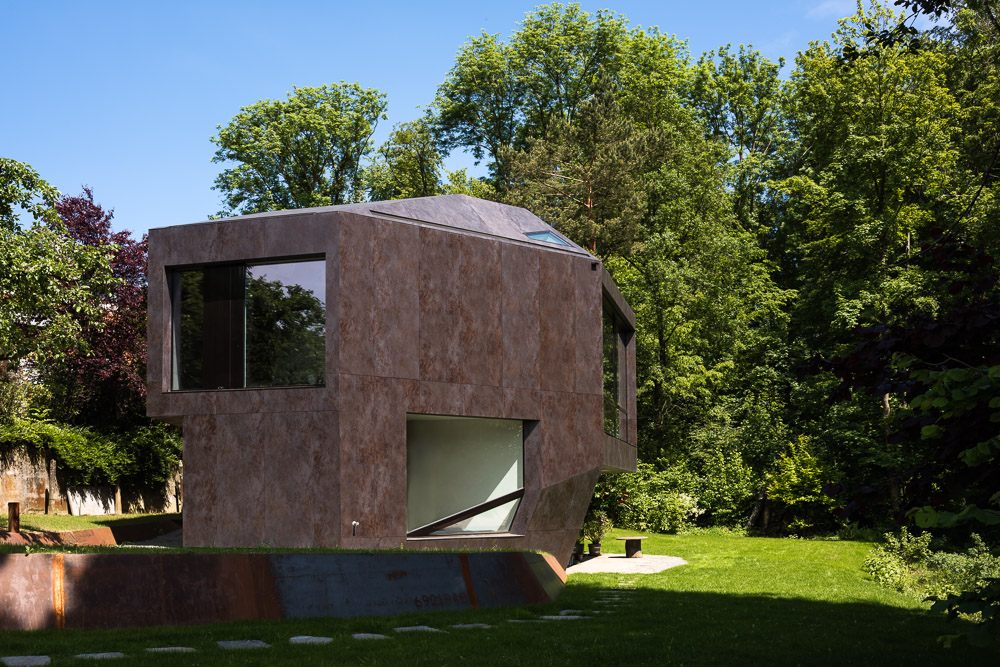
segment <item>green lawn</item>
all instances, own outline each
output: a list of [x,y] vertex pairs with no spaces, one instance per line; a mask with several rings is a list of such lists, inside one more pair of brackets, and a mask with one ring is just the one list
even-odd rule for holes
[[[643,553],[680,556],[690,563],[655,575],[572,575],[561,598],[552,605],[470,612],[437,612],[390,617],[296,620],[231,624],[192,628],[159,628],[111,631],[0,632],[0,655],[47,654],[57,663],[78,653],[122,650],[131,658],[114,664],[485,664],[489,665],[698,664],[994,664],[998,647],[939,649],[934,638],[961,628],[925,611],[925,604],[876,586],[860,568],[868,543],[753,538],[697,534],[682,536],[652,535],[643,545]],[[374,632],[393,635],[392,627],[421,624],[446,629],[448,634],[397,634],[387,641],[356,641],[349,636],[353,632]],[[588,619],[524,624],[507,623],[510,618],[531,619],[566,608],[585,610]],[[214,640],[261,639],[273,645],[270,649],[231,652],[215,648]],[[597,615],[603,588],[628,590],[614,613]],[[200,650],[197,654],[143,655],[144,647],[186,645]],[[324,646],[292,646],[288,638],[302,634],[334,637],[334,643]],[[496,627],[483,630],[446,628],[452,623],[486,622]],[[623,545],[609,538],[605,542],[606,551],[621,551]]]
[[[20,513],[20,526],[22,531],[56,532],[89,529],[104,527],[122,526],[166,519],[180,520],[181,513],[166,514],[162,513],[150,514],[133,514],[98,516],[76,516],[48,514]],[[8,517],[4,512],[0,517],[0,528],[8,530]]]

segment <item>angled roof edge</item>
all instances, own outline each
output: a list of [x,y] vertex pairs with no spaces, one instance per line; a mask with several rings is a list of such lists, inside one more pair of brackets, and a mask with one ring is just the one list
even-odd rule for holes
[[[475,198],[467,195],[454,194],[428,197],[372,202],[367,202],[301,209],[293,209],[252,214],[187,224],[210,224],[232,222],[248,219],[342,211],[373,215],[487,236],[510,240],[518,243],[593,257],[588,251],[573,242],[527,209]],[[526,235],[534,232],[550,232],[565,241],[565,245],[532,238]]]

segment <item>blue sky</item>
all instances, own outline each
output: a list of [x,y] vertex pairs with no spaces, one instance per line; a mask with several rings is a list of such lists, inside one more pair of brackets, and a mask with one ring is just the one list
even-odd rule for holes
[[[202,220],[220,208],[219,195],[210,188],[221,167],[210,162],[215,149],[208,139],[242,107],[264,98],[281,99],[295,86],[310,86],[343,80],[378,89],[387,95],[389,120],[381,123],[374,139],[380,144],[394,123],[415,119],[433,97],[463,43],[484,31],[508,36],[536,2],[385,2],[297,1],[274,2],[202,0],[195,2],[0,0],[0,32],[6,56],[0,79],[0,156],[27,162],[63,193],[78,194],[83,183],[92,186],[97,202],[115,210],[115,228],[142,234],[146,229]],[[751,43],[772,60],[783,56],[789,61],[812,40],[826,40],[836,28],[836,20],[854,13],[855,0],[673,1],[581,1],[587,11],[608,8],[625,15],[633,26],[658,26],[662,32],[687,40],[694,56],[727,43]],[[456,152],[447,162],[449,168],[472,167],[470,157]]]

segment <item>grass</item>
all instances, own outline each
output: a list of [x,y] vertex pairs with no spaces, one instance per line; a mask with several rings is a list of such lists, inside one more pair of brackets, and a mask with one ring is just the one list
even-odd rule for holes
[[[166,519],[180,520],[181,513],[130,514],[124,515],[92,516],[79,516],[48,514],[20,513],[20,526],[22,531],[58,532],[130,525],[144,523]],[[8,516],[2,513],[0,523],[4,530],[8,530]]]
[[[242,623],[186,628],[177,627],[100,631],[0,632],[0,655],[47,654],[60,663],[78,653],[123,651],[130,657],[115,664],[185,665],[192,664],[447,664],[524,665],[639,664],[841,664],[853,662],[868,664],[993,664],[997,647],[979,648],[963,645],[943,650],[934,638],[962,628],[926,611],[927,604],[877,586],[860,568],[870,544],[860,542],[791,540],[698,534],[677,536],[650,535],[643,547],[644,553],[683,556],[690,564],[652,575],[573,575],[558,602],[539,606],[459,612],[434,612],[388,617],[309,619]],[[532,619],[564,608],[598,611],[602,589],[623,588],[630,590],[614,613],[579,620],[524,624],[507,623],[509,618]],[[273,646],[262,650],[224,651],[214,645],[215,640],[260,639]],[[288,638],[302,634],[334,637],[334,643],[324,646],[292,646]],[[198,649],[196,654],[144,654],[144,647],[185,645]],[[448,634],[394,633],[392,627],[422,624],[447,630]],[[387,641],[356,641],[351,632],[374,632],[394,636]],[[495,628],[461,630],[446,628],[452,623],[488,622]],[[607,552],[622,552],[623,544],[612,539],[625,533],[616,530],[604,543]]]

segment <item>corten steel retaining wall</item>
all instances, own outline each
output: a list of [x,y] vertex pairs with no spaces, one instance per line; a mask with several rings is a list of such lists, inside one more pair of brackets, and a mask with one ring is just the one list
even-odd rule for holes
[[29,630],[49,628],[98,628],[209,624],[245,620],[315,617],[346,617],[440,610],[457,610],[544,603],[556,599],[565,584],[565,572],[551,555],[531,553],[400,554],[30,554],[0,554],[0,630]]
[[[602,467],[635,471],[635,338],[627,345],[626,430],[623,439],[605,437],[602,362],[602,298],[607,291],[634,327],[634,316],[598,260],[581,248],[532,242],[521,232],[546,226],[526,210],[456,195],[452,196],[277,212],[149,231],[148,415],[183,425],[185,477],[185,545],[376,548],[541,550],[567,563]],[[171,306],[166,274],[171,267],[324,254],[326,271],[326,385],[285,388],[171,391]],[[524,495],[509,534],[408,538],[406,515],[406,413],[525,420]]]

